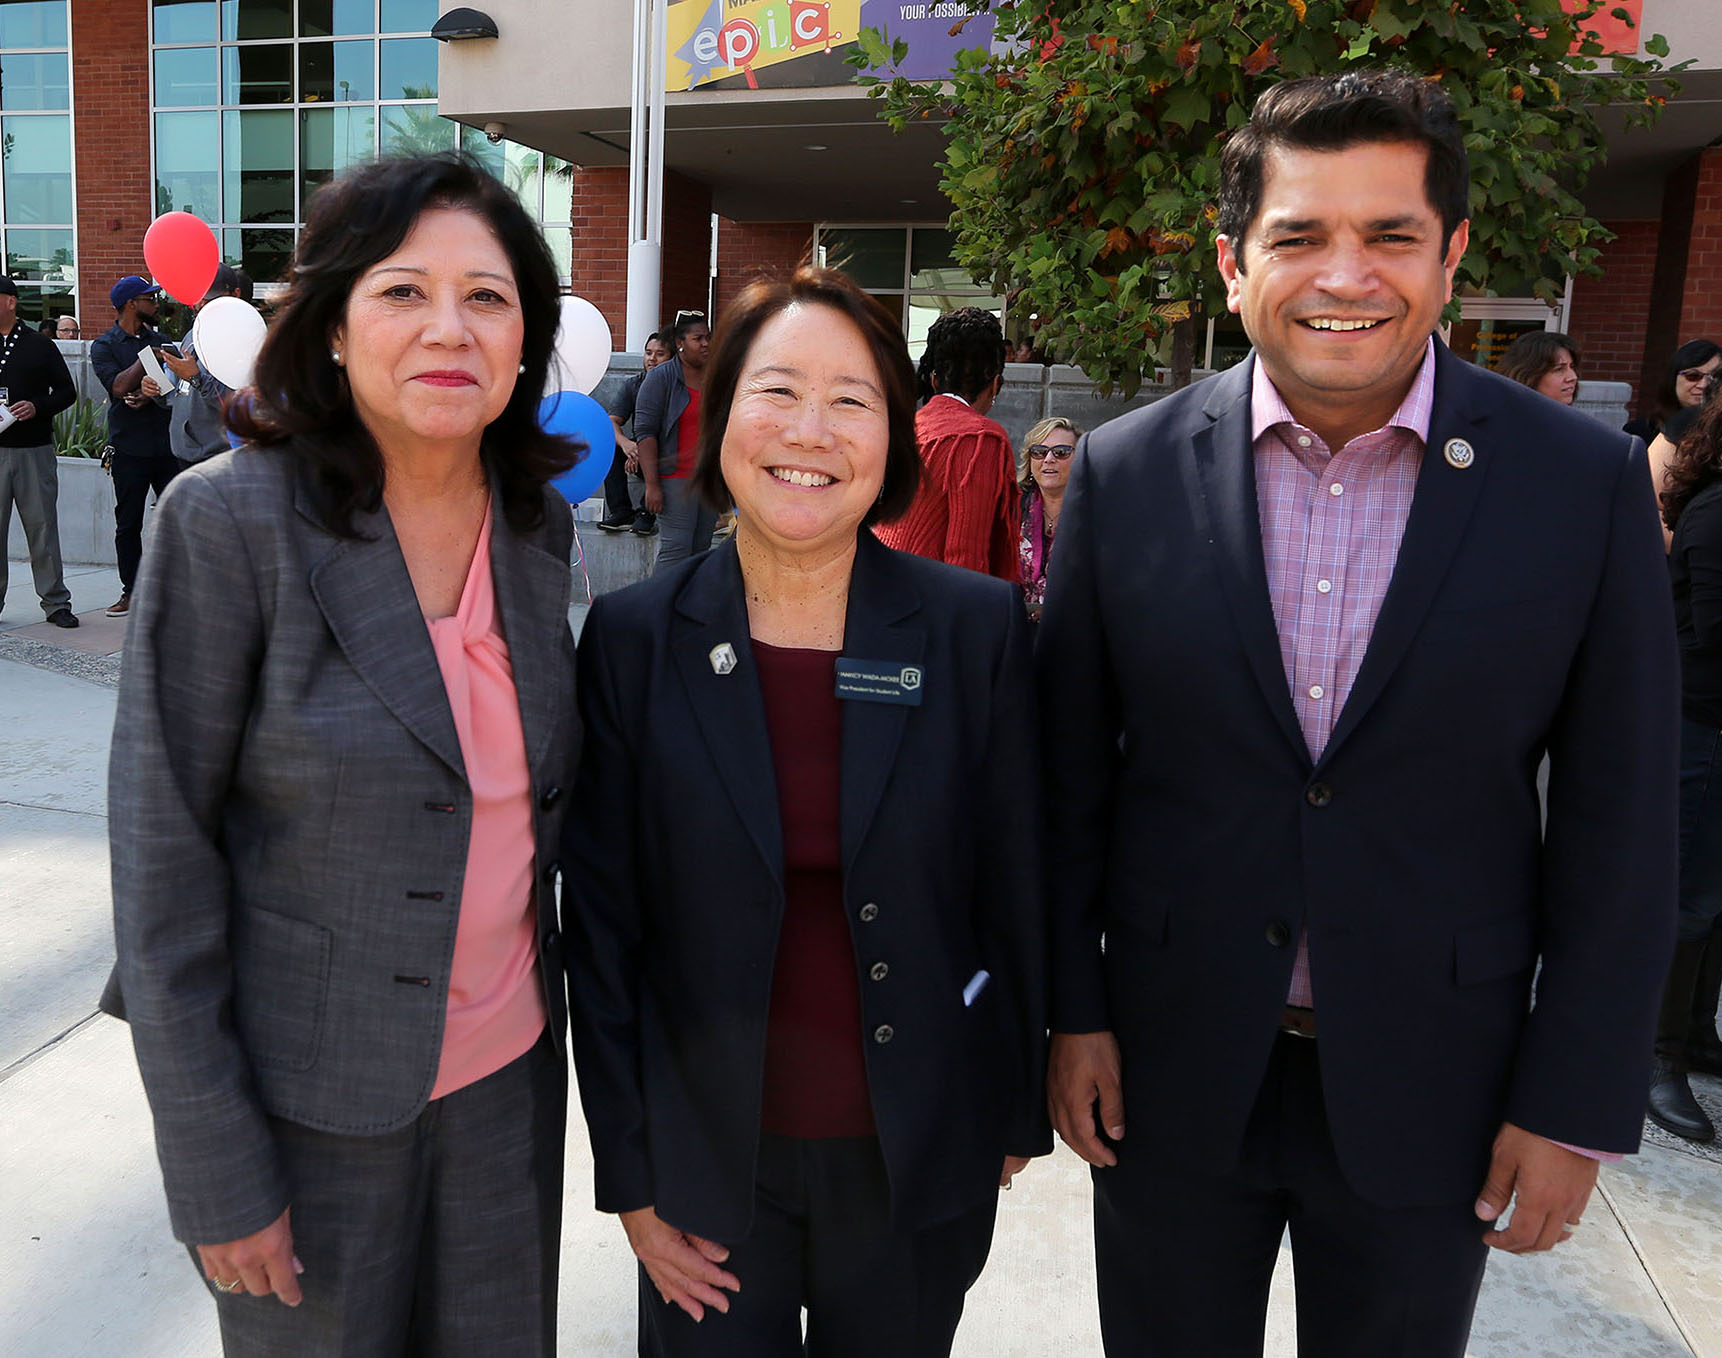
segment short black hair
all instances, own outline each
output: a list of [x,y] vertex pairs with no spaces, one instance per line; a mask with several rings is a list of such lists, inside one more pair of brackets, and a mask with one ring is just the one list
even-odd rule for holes
[[522,370],[505,409],[482,433],[481,456],[500,482],[503,512],[516,531],[528,531],[544,521],[544,484],[576,463],[587,451],[579,444],[544,432],[537,417],[559,323],[558,267],[538,229],[516,196],[474,159],[458,152],[364,162],[323,187],[312,197],[290,270],[286,299],[255,364],[254,386],[230,401],[227,422],[238,436],[261,446],[283,446],[308,462],[313,490],[326,522],[340,534],[353,535],[353,514],[380,506],[385,475],[380,450],[358,416],[344,372],[331,358],[331,338],[343,322],[350,293],[365,272],[398,249],[425,210],[455,208],[475,213],[492,230],[513,268],[523,319]]
[[840,271],[803,265],[787,278],[763,276],[745,286],[723,313],[716,349],[707,367],[701,399],[700,424],[692,489],[710,505],[720,510],[731,508],[733,499],[722,473],[721,450],[735,391],[754,340],[767,321],[795,305],[822,305],[847,318],[859,329],[873,357],[884,394],[889,434],[885,472],[880,495],[863,519],[863,528],[892,520],[907,512],[919,489],[922,467],[915,436],[915,380],[900,322]]
[[1722,352],[1722,346],[1707,338],[1699,338],[1684,343],[1672,354],[1662,383],[1657,392],[1659,413],[1665,418],[1681,409],[1676,386],[1678,375],[1687,369],[1701,366]]
[[1563,353],[1570,354],[1575,368],[1582,358],[1580,347],[1565,333],[1537,329],[1519,334],[1503,351],[1496,370],[1503,376],[1527,386],[1534,387],[1558,362]]
[[973,306],[959,308],[939,317],[930,328],[918,371],[920,397],[923,402],[940,393],[954,394],[969,402],[977,398],[1002,372],[1007,355],[1001,323],[994,313]]
[[1456,108],[1435,80],[1395,70],[1372,69],[1284,81],[1269,88],[1256,101],[1249,122],[1228,138],[1222,154],[1217,230],[1229,240],[1241,271],[1244,267],[1244,241],[1260,210],[1267,152],[1277,148],[1336,152],[1363,144],[1396,143],[1418,145],[1426,149],[1425,192],[1443,225],[1443,251],[1469,215],[1470,167]]

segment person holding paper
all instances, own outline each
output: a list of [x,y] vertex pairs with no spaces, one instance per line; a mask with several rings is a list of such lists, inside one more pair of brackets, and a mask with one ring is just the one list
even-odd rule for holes
[[1027,621],[1016,586],[885,547],[868,530],[906,511],[918,485],[913,373],[899,323],[839,272],[804,268],[788,280],[758,280],[742,292],[720,325],[690,489],[711,509],[738,509],[734,538],[593,605],[580,644],[578,687],[586,740],[564,852],[571,888],[563,894],[576,1067],[595,1160],[597,1208],[617,1213],[640,1263],[641,1352],[662,1355],[772,1355],[804,1352],[947,1355],[965,1298],[990,1249],[998,1186],[1051,1145],[1042,1085],[1046,1033],[1039,796],[1021,770],[1036,764]]
[[[228,450],[230,446],[224,421],[223,406],[232,389],[211,374],[197,359],[189,331],[178,355],[164,348],[157,357],[175,383],[168,397],[171,408],[169,435],[173,456],[181,469]],[[225,264],[219,266],[198,310],[216,298],[240,295],[241,285],[237,271]]]

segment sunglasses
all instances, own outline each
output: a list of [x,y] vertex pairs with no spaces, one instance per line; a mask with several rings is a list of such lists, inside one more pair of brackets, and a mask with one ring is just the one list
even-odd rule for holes
[[1712,383],[1722,379],[1722,371],[1706,371],[1698,369],[1684,370],[1678,374],[1679,378],[1690,383],[1697,384]]
[[1035,460],[1063,460],[1073,456],[1074,448],[1069,446],[1041,444],[1030,446],[1026,451],[1029,458]]

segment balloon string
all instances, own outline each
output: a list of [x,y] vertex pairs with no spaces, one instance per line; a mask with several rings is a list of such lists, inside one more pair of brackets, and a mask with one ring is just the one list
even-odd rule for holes
[[585,563],[578,525],[578,520],[574,522],[574,543],[575,559],[580,569],[586,592],[586,603],[589,608],[594,601],[589,575]]

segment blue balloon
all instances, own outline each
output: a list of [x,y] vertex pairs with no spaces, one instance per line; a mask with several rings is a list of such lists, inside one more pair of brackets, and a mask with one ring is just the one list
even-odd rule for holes
[[544,398],[539,407],[539,423],[546,432],[563,436],[585,445],[586,451],[574,466],[550,483],[572,504],[579,504],[600,488],[613,463],[615,448],[615,431],[608,412],[589,395],[572,391],[560,391]]

